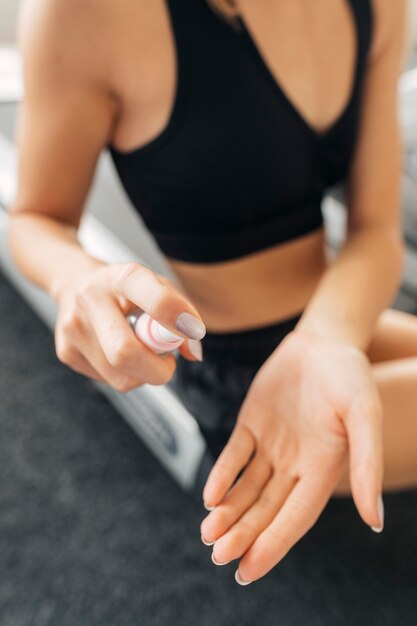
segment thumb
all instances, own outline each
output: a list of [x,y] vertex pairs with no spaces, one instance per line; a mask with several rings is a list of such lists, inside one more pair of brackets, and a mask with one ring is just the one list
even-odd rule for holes
[[113,266],[111,279],[113,292],[117,298],[125,298],[147,313],[167,329],[186,338],[201,340],[207,331],[200,316],[195,308],[183,294],[164,277],[160,276],[149,268],[139,263],[130,262]]
[[357,396],[351,405],[344,420],[347,429],[349,445],[349,471],[352,496],[361,518],[376,532],[381,532],[383,528],[384,518],[382,495],[383,469],[383,444],[382,429],[383,407],[377,389],[370,385]]

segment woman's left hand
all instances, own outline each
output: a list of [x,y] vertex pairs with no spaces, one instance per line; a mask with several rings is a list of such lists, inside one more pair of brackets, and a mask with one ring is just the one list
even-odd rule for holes
[[201,523],[202,538],[207,542],[214,542],[213,556],[220,565],[241,557],[238,576],[245,581],[253,581],[263,576],[275,566],[301,537],[314,525],[339,481],[348,459],[350,484],[354,502],[363,520],[372,527],[381,527],[383,523],[378,497],[381,493],[383,472],[382,427],[382,406],[366,354],[356,347],[322,337],[310,331],[301,330],[289,333],[257,372],[241,407],[234,430],[212,469],[203,491],[204,505],[215,507]]

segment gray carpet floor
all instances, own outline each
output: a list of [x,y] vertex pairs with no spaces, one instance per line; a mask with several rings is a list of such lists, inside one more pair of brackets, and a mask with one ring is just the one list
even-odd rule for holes
[[247,587],[239,587],[233,578],[237,562],[218,568],[210,560],[211,548],[201,544],[199,526],[206,513],[203,507],[180,489],[111,406],[87,380],[56,361],[52,335],[0,275],[0,626],[298,626],[305,623],[310,626],[417,626],[417,489],[385,494],[386,526],[382,534],[375,534],[361,521],[350,498],[332,499],[314,527],[267,576]]

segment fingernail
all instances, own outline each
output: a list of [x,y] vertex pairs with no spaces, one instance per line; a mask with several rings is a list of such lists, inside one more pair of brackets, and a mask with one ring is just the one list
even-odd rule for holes
[[212,551],[211,558],[212,560],[215,565],[220,566],[228,564],[231,561],[228,561],[223,563],[217,562],[214,556],[214,554]]
[[383,530],[384,524],[384,507],[383,503],[382,496],[380,493],[377,500],[377,505],[378,515],[380,522],[380,526],[375,527],[371,525],[371,529],[375,532],[379,533]]
[[204,508],[209,511],[213,510],[215,508],[214,506],[210,507],[204,503],[203,504]]
[[183,312],[177,317],[176,324],[177,329],[188,337],[192,339],[202,339],[206,333],[206,329],[204,323],[199,319],[187,312]]
[[212,546],[215,542],[216,541],[210,542],[205,541],[202,535],[201,536],[201,541],[207,546]]
[[251,581],[244,581],[240,576],[238,568],[235,573],[235,579],[238,584],[243,586],[251,583]]
[[188,342],[189,349],[191,353],[197,360],[201,362],[203,360],[202,347],[201,342],[198,340],[193,339],[189,339]]

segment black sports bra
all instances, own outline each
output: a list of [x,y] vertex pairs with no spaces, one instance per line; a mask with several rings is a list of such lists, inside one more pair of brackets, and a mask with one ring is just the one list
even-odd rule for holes
[[137,149],[126,152],[108,147],[125,190],[163,253],[169,257],[186,261],[210,263],[232,259],[299,237],[323,225],[321,203],[325,190],[346,176],[354,149],[359,119],[363,79],[372,31],[372,0],[347,0],[352,10],[356,27],[356,67],[349,101],[335,123],[326,132],[316,132],[286,96],[263,60],[243,20],[239,18],[242,30],[235,30],[213,11],[204,0],[166,0],[175,38],[177,54],[177,89],[168,124],[159,135]]

